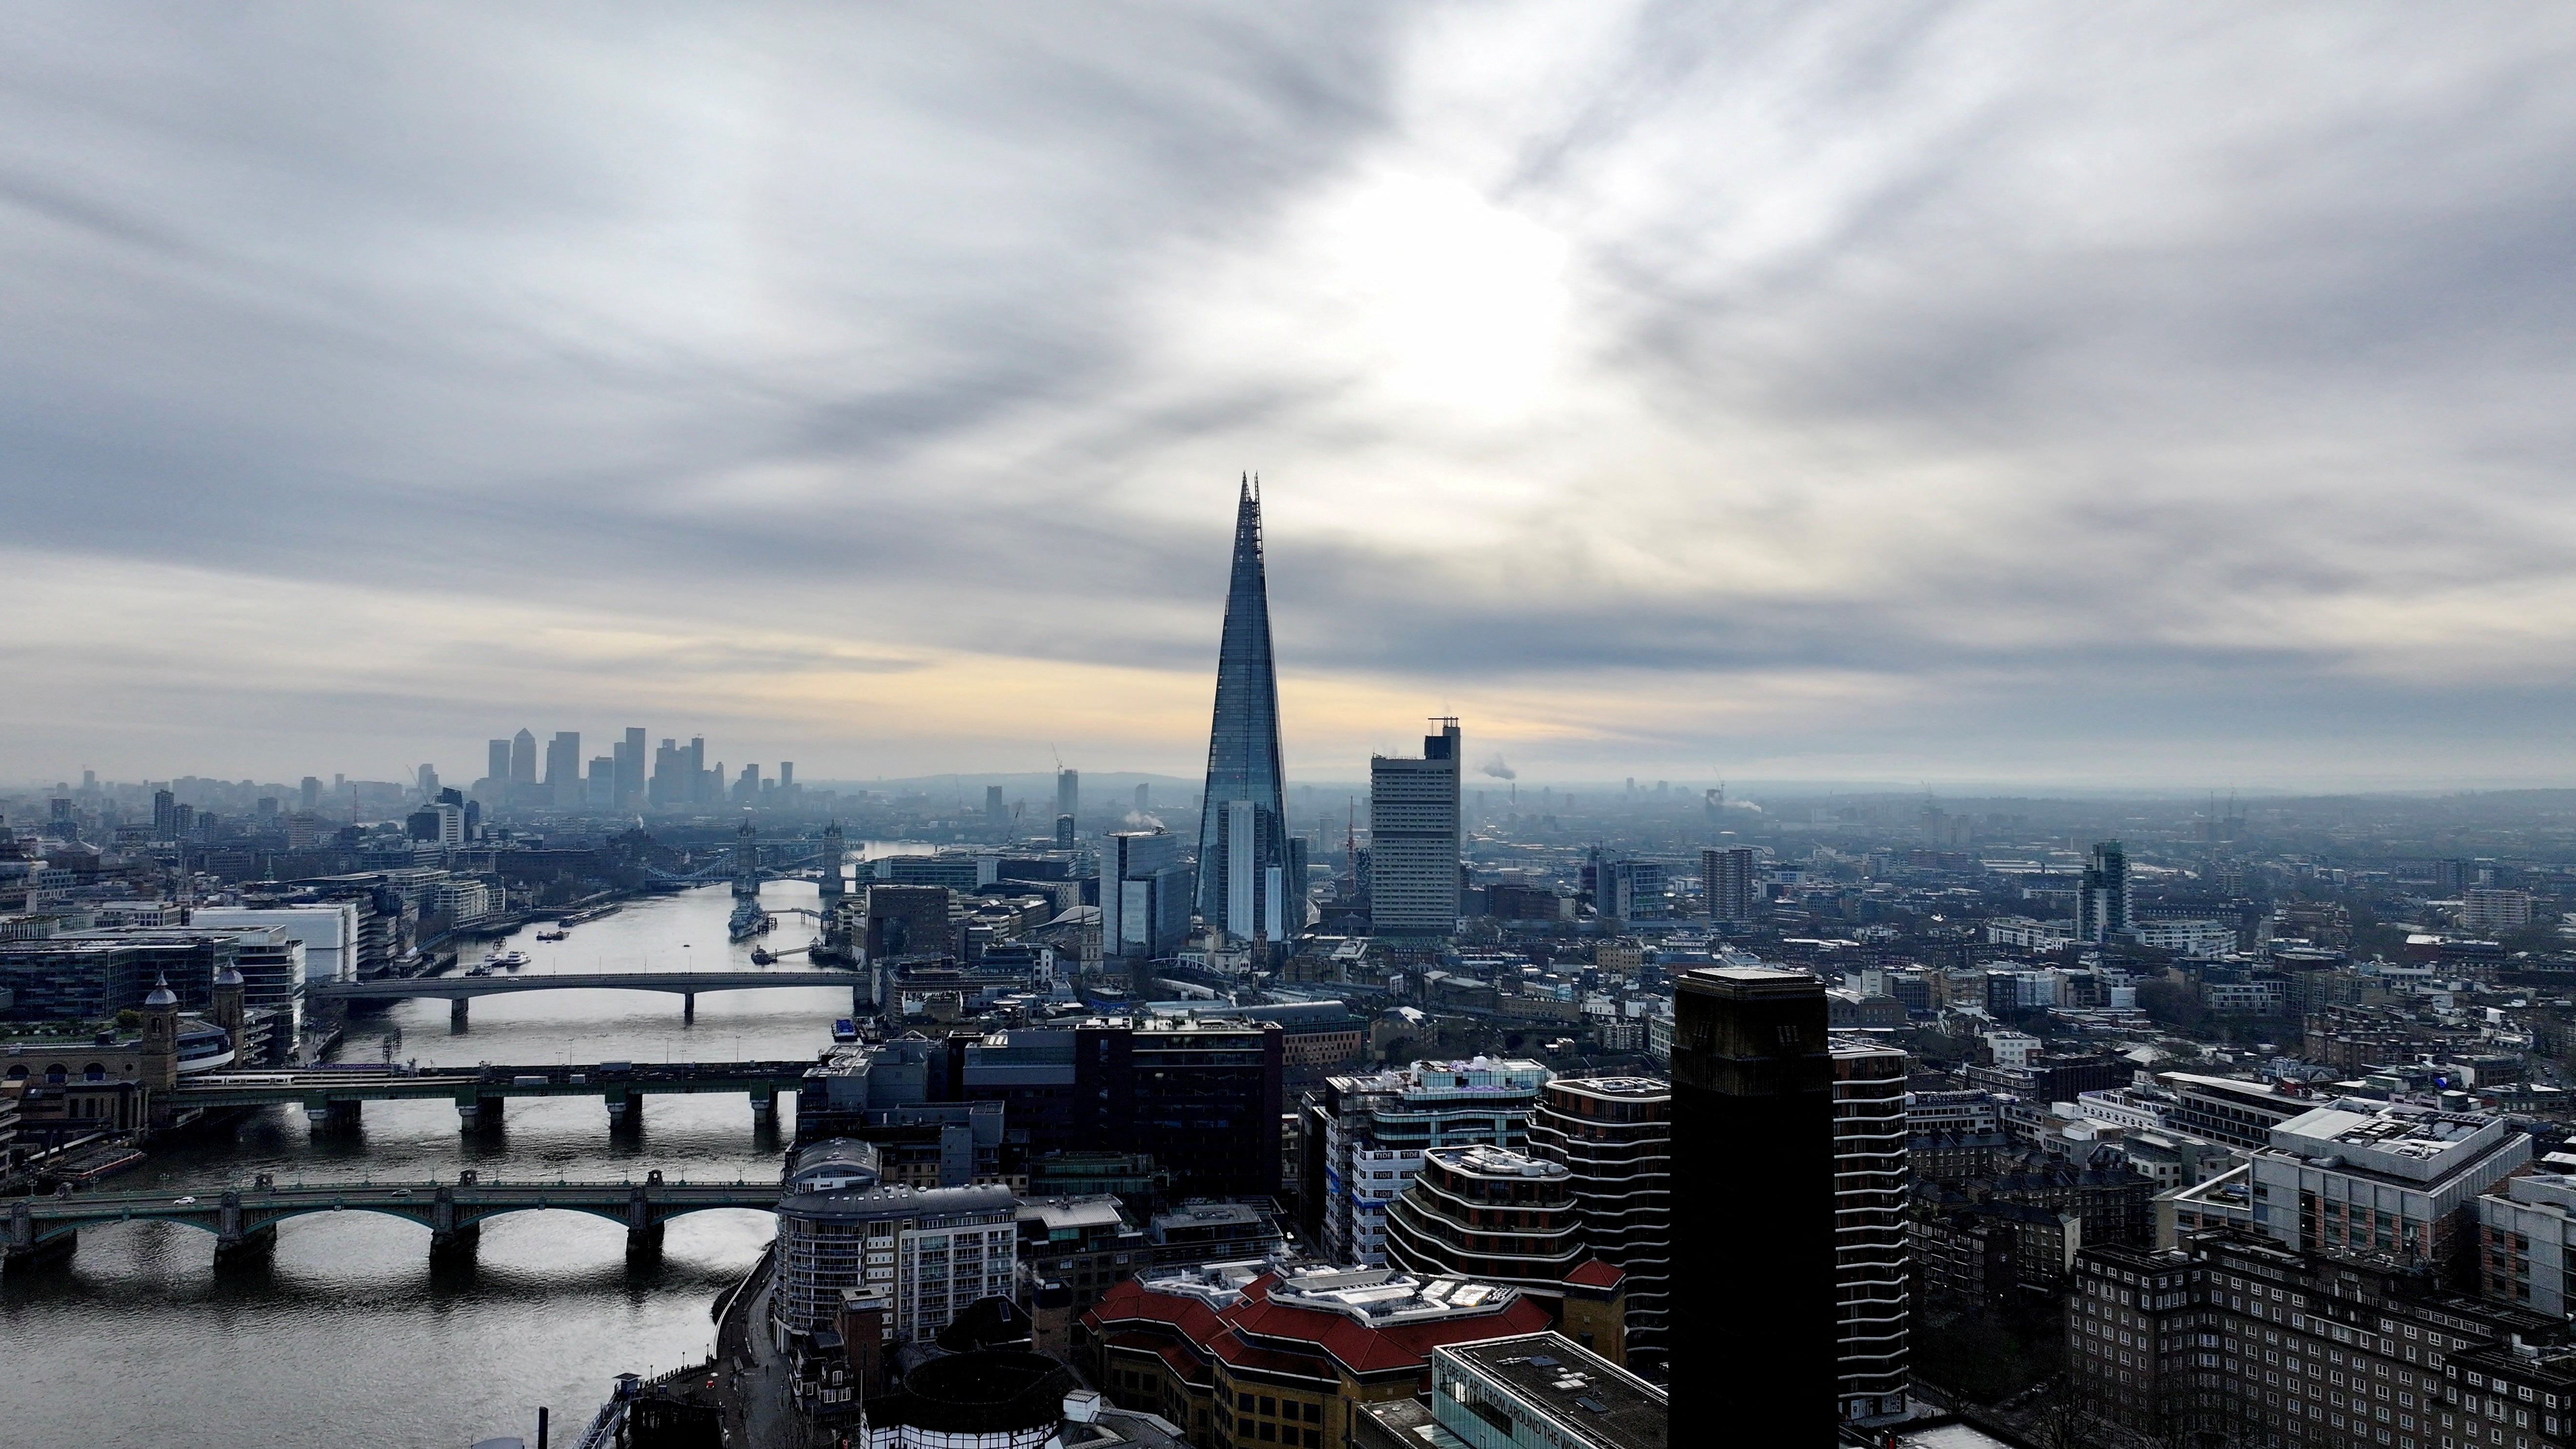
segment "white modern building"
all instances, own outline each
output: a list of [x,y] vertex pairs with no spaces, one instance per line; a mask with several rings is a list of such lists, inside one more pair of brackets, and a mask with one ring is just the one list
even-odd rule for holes
[[192,924],[203,926],[275,926],[283,929],[286,937],[302,946],[305,982],[340,982],[357,980],[360,938],[358,908],[353,902],[340,901],[266,907],[203,907],[192,912]]
[[2395,1105],[2364,1111],[2365,1103],[2346,1099],[2292,1118],[2271,1129],[2269,1147],[2253,1154],[2251,1178],[2255,1227],[2287,1246],[2318,1251],[2374,1252],[2435,1259],[2446,1257],[2457,1234],[2477,1231],[2473,1202],[2531,1158],[2531,1139],[2500,1118]]
[[1532,1111],[1552,1071],[1535,1060],[1478,1058],[1464,1062],[1417,1062],[1407,1068],[1363,1075],[1328,1077],[1322,1095],[1309,1101],[1304,1129],[1323,1136],[1323,1256],[1330,1261],[1365,1267],[1385,1267],[1385,1217],[1388,1205],[1405,1191],[1421,1168],[1424,1151],[1432,1147],[1488,1145],[1524,1149]]

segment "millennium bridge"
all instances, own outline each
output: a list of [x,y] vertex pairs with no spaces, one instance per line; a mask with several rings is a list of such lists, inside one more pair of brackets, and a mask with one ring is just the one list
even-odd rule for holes
[[273,1246],[279,1222],[314,1213],[364,1211],[401,1218],[428,1227],[433,1256],[470,1247],[486,1219],[510,1212],[560,1209],[587,1213],[624,1225],[631,1254],[657,1251],[668,1220],[688,1213],[719,1208],[775,1209],[781,1194],[776,1183],[666,1181],[658,1170],[641,1182],[484,1181],[469,1170],[455,1183],[277,1185],[264,1174],[253,1187],[149,1192],[80,1192],[10,1200],[4,1239],[0,1239],[0,1262],[14,1268],[58,1261],[72,1254],[80,1228],[141,1220],[183,1223],[215,1234],[218,1264],[265,1255]]
[[385,1002],[408,999],[445,999],[452,1002],[451,1022],[462,1026],[467,1019],[467,1002],[474,997],[557,990],[627,990],[656,991],[683,996],[684,1020],[693,1020],[696,996],[712,992],[846,986],[852,988],[854,1009],[869,1009],[860,998],[870,977],[864,972],[823,969],[786,971],[694,971],[567,973],[563,974],[414,977],[389,977],[364,981],[313,983],[304,989],[309,1002]]

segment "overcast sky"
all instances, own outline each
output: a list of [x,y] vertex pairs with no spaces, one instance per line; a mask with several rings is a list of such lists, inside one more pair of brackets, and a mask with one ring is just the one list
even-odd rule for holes
[[1291,777],[1349,779],[1444,711],[1530,779],[1619,776],[2277,785],[2568,781],[2576,708],[2576,9],[2502,5],[1622,5],[12,5],[0,87],[0,777],[394,775],[425,759],[470,779],[487,735],[640,725],[820,777],[1081,766],[1194,774],[1203,754],[1236,475],[1262,473]]

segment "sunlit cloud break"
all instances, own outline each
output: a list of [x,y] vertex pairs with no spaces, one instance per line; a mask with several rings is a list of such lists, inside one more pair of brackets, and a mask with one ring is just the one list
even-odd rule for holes
[[34,622],[0,643],[1,775],[363,772],[467,755],[504,726],[721,732],[730,758],[793,758],[814,778],[1042,766],[1049,739],[1096,767],[1191,772],[1202,752],[1235,476],[1263,472],[1291,774],[1343,779],[1444,711],[1526,778],[1642,775],[2286,782],[2564,779],[2576,552],[2565,221],[2576,198],[2576,19],[2559,10],[1960,5],[1901,12],[1780,5],[845,11],[790,6],[620,13],[24,8],[0,67],[1,561]]

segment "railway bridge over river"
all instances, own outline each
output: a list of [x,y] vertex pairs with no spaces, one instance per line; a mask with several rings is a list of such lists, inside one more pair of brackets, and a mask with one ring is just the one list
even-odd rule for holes
[[341,1069],[211,1072],[185,1078],[165,1095],[176,1106],[214,1109],[283,1104],[300,1105],[316,1128],[351,1127],[358,1122],[363,1102],[399,1100],[448,1100],[454,1103],[465,1131],[498,1123],[508,1099],[518,1097],[586,1096],[604,1099],[611,1128],[640,1124],[645,1096],[656,1094],[744,1093],[749,1097],[755,1123],[773,1121],[777,1095],[796,1093],[812,1060],[700,1063],[608,1063],[588,1065],[482,1066],[472,1068],[368,1071]]

